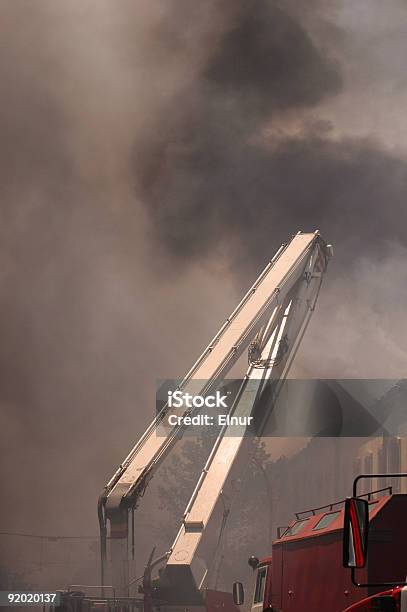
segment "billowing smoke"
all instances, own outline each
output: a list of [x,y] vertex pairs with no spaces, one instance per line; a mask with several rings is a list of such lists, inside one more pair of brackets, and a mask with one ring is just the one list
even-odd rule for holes
[[327,49],[317,48],[301,23],[284,10],[284,3],[259,1],[249,2],[223,3],[217,3],[220,11],[229,8],[229,19],[196,79],[169,101],[153,129],[147,132],[143,146],[135,145],[134,170],[141,199],[153,221],[158,242],[181,259],[195,255],[199,258],[213,251],[233,248],[233,259],[260,266],[271,245],[298,229],[310,230],[318,226],[326,237],[335,244],[342,265],[363,254],[378,257],[393,243],[406,244],[403,226],[405,189],[407,185],[407,166],[404,159],[387,151],[373,138],[336,137],[331,123],[302,115],[303,111],[342,91],[341,67]]
[[68,2],[7,0],[1,5],[0,70],[0,193],[1,197],[0,290],[0,363],[2,523],[5,530],[71,534],[96,532],[95,504],[100,489],[154,414],[155,378],[180,377],[259,270],[290,233],[319,228],[336,250],[317,313],[297,360],[297,371],[316,376],[400,376],[404,370],[407,344],[403,307],[406,300],[405,190],[407,177],[403,115],[406,87],[403,64],[407,18],[404,2],[394,2],[394,14],[379,2],[360,2],[352,9],[337,2],[213,0],[203,3],[186,0]]
[[[237,242],[244,258],[261,265],[268,250],[284,233],[289,235],[300,224],[313,225],[312,217],[322,208],[311,192],[306,202],[299,202],[295,192],[298,180],[314,186],[317,177],[319,157],[325,158],[325,153],[308,137],[302,141],[285,141],[276,147],[274,139],[264,139],[261,130],[274,123],[274,115],[313,106],[326,96],[337,93],[341,87],[340,68],[317,48],[301,25],[274,3],[259,1],[253,3],[213,2],[225,24],[194,79],[169,99],[157,117],[156,124],[135,143],[134,170],[141,199],[152,218],[157,237],[174,254],[202,257],[212,250],[224,249]],[[310,168],[304,167],[309,153],[307,148],[316,150],[317,159],[310,160]],[[300,219],[296,213],[281,212],[287,205],[303,211]],[[167,29],[174,22],[171,14]]]

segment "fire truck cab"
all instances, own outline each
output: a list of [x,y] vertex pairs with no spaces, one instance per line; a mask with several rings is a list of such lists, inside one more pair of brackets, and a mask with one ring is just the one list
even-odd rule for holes
[[[373,610],[407,612],[407,592],[404,587],[407,570],[407,561],[405,553],[407,546],[407,494],[394,494],[390,488],[379,492],[376,496],[372,493],[364,501],[368,520],[370,549],[368,563],[364,558],[359,565],[353,565],[352,573],[343,563],[345,545],[344,524],[347,519],[349,502],[352,498],[324,507],[297,514],[295,520],[287,527],[279,530],[278,538],[272,543],[272,555],[261,560],[251,557],[249,563],[255,572],[255,578],[251,608],[251,612],[302,612],[306,610],[323,610],[327,612],[367,612]],[[243,603],[243,587],[234,586],[235,603]],[[393,581],[392,588],[383,589],[389,579]],[[358,543],[354,534],[351,544],[353,549]]]

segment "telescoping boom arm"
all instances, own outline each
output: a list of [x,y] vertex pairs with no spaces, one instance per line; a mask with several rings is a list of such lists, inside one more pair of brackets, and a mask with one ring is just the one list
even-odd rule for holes
[[[332,250],[316,231],[312,233],[299,233],[280,248],[182,381],[178,388],[184,393],[206,395],[221,381],[245,350],[249,349],[249,369],[230,411],[230,415],[252,415],[257,400],[267,384],[275,398],[292,362],[315,305],[322,280]],[[127,538],[127,510],[135,508],[149,481],[183,433],[184,425],[175,425],[166,436],[157,436],[157,427],[176,410],[166,404],[128,455],[106,486],[99,501],[99,515],[102,543],[102,581],[103,577],[103,559],[106,549],[107,520],[110,524],[113,564]],[[215,518],[215,508],[226,480],[244,439],[244,429],[241,436],[230,436],[226,425],[218,436],[187,508],[182,525],[173,546],[166,556],[166,571],[169,577],[185,581],[187,575],[195,587],[201,587],[209,575],[206,569],[198,577],[193,566],[209,521]],[[267,406],[260,411],[257,427],[259,435],[266,422],[269,410]],[[122,589],[129,577],[122,574],[113,579],[123,583],[115,586]],[[120,566],[123,573],[123,562]]]

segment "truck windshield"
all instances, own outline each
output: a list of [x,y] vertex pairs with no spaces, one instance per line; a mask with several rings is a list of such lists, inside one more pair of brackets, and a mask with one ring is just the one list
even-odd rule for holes
[[254,596],[253,604],[262,603],[264,598],[264,592],[266,577],[267,567],[263,567],[258,570],[257,578]]

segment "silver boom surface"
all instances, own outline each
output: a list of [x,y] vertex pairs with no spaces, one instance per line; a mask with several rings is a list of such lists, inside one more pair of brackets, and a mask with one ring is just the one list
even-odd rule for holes
[[[331,252],[317,231],[312,233],[298,233],[289,242],[281,247],[179,385],[180,390],[195,394],[205,394],[218,385],[245,350],[249,347],[249,369],[229,414],[236,416],[252,416],[260,395],[266,387],[273,389],[266,406],[256,412],[257,434],[260,435],[297,350],[315,305],[319,290]],[[239,436],[230,436],[226,425],[218,436],[184,515],[181,527],[173,545],[165,557],[165,580],[189,593],[208,584],[214,569],[201,561],[206,558],[214,558],[219,537],[220,506],[221,494],[225,489],[233,471],[239,469],[237,458],[250,438],[244,436],[244,426]],[[99,514],[102,542],[102,581],[103,577],[103,559],[106,549],[106,521],[110,521],[111,546],[114,584],[117,591],[126,594],[130,580],[126,570],[128,509],[135,507],[149,480],[183,433],[183,426],[175,426],[166,437],[156,435],[157,425],[174,410],[166,405],[134,447],[106,486],[99,501]]]

